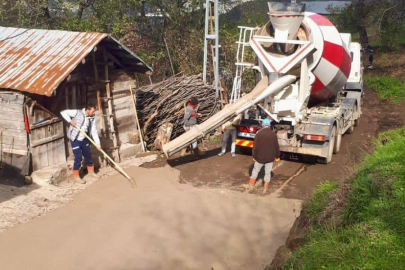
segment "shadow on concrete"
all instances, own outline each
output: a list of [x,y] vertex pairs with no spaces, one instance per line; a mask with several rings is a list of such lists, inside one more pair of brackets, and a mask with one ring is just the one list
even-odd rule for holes
[[[21,195],[25,195],[32,191],[40,187],[34,183],[28,186],[25,184],[25,176],[21,174],[21,170],[12,166],[6,163],[0,176],[0,203]],[[24,188],[28,187],[30,188]]]
[[218,149],[214,149],[202,152],[201,156],[189,153],[185,156],[181,157],[176,157],[172,159],[167,160],[167,162],[171,167],[175,167],[187,164],[187,163],[191,163],[207,159],[212,157],[217,156],[220,151],[220,148],[216,148]]

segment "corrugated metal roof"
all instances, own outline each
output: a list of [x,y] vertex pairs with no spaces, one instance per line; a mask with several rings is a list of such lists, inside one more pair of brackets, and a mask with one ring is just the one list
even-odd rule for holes
[[[18,28],[0,27],[0,88],[18,90],[36,94],[50,96],[62,81],[80,64],[81,60],[89,54],[95,46],[109,35],[101,33],[90,33],[49,30],[25,29]],[[121,49],[121,54],[129,55],[135,63],[130,65],[141,67],[144,72],[151,69],[138,57],[132,52],[125,48],[117,41],[112,39],[116,46]],[[108,37],[108,44],[112,40]]]

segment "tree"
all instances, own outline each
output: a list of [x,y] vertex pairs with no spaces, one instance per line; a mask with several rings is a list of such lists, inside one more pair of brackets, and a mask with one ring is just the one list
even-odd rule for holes
[[360,43],[365,47],[369,42],[369,31],[382,43],[380,44],[384,47],[391,48],[396,46],[399,37],[403,31],[404,23],[403,19],[404,13],[404,1],[400,0],[384,0],[380,1],[364,0],[355,0],[352,4],[345,7],[339,7],[329,8],[332,19],[340,31],[345,31],[353,33],[359,33]]
[[[158,80],[173,74],[168,60],[168,50],[172,58],[175,74],[182,71],[188,74],[199,73],[202,69],[202,58],[204,31],[205,0],[0,0],[0,25],[25,28],[52,29],[75,31],[92,31],[108,33],[121,41],[136,52],[150,64],[154,66],[156,76]],[[223,0],[219,2],[223,5],[233,4],[239,0]]]

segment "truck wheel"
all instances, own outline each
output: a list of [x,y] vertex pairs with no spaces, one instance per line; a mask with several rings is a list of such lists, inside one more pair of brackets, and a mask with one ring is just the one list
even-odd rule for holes
[[334,147],[333,150],[333,154],[337,154],[340,150],[342,137],[342,133],[341,135],[338,131],[335,137]]
[[354,120],[351,120],[352,124],[351,122],[351,125],[349,129],[347,129],[346,133],[348,134],[352,134],[354,132],[354,128],[355,124],[354,126]]
[[318,163],[327,164],[331,162],[334,150],[335,141],[336,133],[336,126],[333,127],[329,140],[328,153],[328,154],[326,158],[320,158],[318,159]]
[[355,113],[356,115],[357,113],[357,105],[355,105],[353,109],[353,113],[351,121],[351,125],[349,129],[345,132],[348,134],[352,134],[354,132],[354,128],[356,125]]
[[354,125],[355,127],[359,125],[360,117],[357,112],[357,105],[355,105],[354,110],[354,112],[356,112],[357,117],[354,121]]
[[354,120],[354,125],[355,127],[359,125],[359,120],[361,119],[357,118],[358,119]]

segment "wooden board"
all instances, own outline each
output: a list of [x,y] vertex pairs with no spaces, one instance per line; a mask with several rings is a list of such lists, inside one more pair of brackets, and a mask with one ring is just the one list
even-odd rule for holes
[[26,151],[28,150],[27,146],[22,146],[11,144],[5,144],[3,143],[0,148],[1,149],[5,151],[8,150],[10,153],[10,150],[17,150]]
[[27,142],[28,144],[27,138],[27,134],[24,132],[20,134],[16,134],[15,131],[10,131],[6,133],[7,132],[2,133],[0,130],[0,133],[3,135],[0,135],[0,142],[3,144],[11,145],[11,144],[13,140],[13,144],[19,146],[23,146],[27,147]]
[[0,106],[0,114],[4,113],[5,112],[13,112],[20,113],[22,116],[22,106],[20,105],[6,105],[3,103],[1,103]]
[[20,131],[25,131],[25,125],[23,121],[22,122],[20,121],[6,120],[2,119],[4,120],[0,120],[0,129],[4,129]]
[[[66,161],[66,152],[64,134],[63,130],[64,126],[62,121],[53,121],[49,120],[35,126],[35,128],[31,129],[30,135],[30,140],[33,170],[35,171],[39,169]],[[51,117],[48,113],[36,107],[35,106],[33,115],[28,115],[30,126],[37,121]]]
[[[0,123],[3,120],[9,120],[17,122],[24,122],[24,117],[22,111],[21,113],[13,112],[2,112],[4,113],[0,113]],[[1,107],[3,105],[1,104],[0,104]]]
[[0,103],[5,104],[5,103],[12,104],[22,105],[24,103],[25,97],[23,94],[17,92],[7,91],[1,90],[0,95]]
[[9,152],[14,154],[27,155],[28,148],[27,143],[27,134],[25,128],[24,118],[23,113],[23,105],[25,98],[25,96],[19,93],[2,91],[0,93],[0,150],[4,153]]

